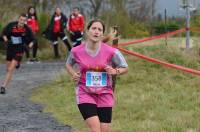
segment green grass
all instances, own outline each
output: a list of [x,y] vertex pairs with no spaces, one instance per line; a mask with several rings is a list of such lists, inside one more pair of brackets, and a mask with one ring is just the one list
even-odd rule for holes
[[5,61],[5,56],[1,54],[0,55],[0,64],[4,63]]
[[44,104],[44,112],[53,113],[54,113],[53,116],[57,118],[60,122],[73,126],[76,130],[86,131],[86,129],[81,116],[78,111],[77,107],[75,104],[75,97],[74,85],[73,81],[68,77],[70,76],[62,75],[60,76],[58,76],[57,79],[53,82],[35,90],[33,95],[31,98],[32,101],[39,103]]
[[[195,75],[188,74],[186,73],[147,62],[131,56],[125,56],[129,65],[129,70],[128,74],[120,76],[118,79],[115,93],[116,101],[116,105],[113,110],[113,119],[111,127],[113,132],[187,132],[199,132],[200,130],[200,77]],[[87,130],[80,113],[79,112],[75,102],[75,91],[74,84],[67,74],[64,73],[52,82],[34,90],[31,100],[44,105],[44,112],[51,114],[62,123],[71,125],[77,132],[86,132]],[[162,44],[158,45],[157,44],[148,46],[142,45],[132,46],[128,48],[146,55],[181,65],[200,70],[200,59],[198,49],[199,49],[197,40],[194,47],[187,51],[178,47],[173,42],[178,43],[178,40],[174,41],[166,47],[163,42],[159,40]]]

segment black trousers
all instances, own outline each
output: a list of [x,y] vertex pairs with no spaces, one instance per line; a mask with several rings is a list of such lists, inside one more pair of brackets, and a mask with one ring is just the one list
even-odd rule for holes
[[79,31],[74,31],[76,32],[71,32],[70,34],[70,38],[73,43],[73,47],[75,47],[81,44],[81,41],[83,36],[81,32]]
[[[32,57],[35,58],[36,58],[37,54],[38,46],[38,42],[35,38],[34,44],[33,42],[32,53]],[[27,59],[30,58],[30,47],[29,49],[28,44],[26,44],[24,49],[25,51],[26,57]]]
[[52,37],[52,41],[54,50],[54,53],[55,57],[59,57],[58,42],[58,38],[61,38],[64,43],[65,44],[67,49],[69,50],[67,51],[71,51],[71,46],[66,35],[64,34],[66,33],[60,32],[58,33],[53,33]]

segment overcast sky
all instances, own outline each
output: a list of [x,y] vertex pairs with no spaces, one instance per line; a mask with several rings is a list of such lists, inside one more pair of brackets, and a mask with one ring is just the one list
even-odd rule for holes
[[[156,13],[161,13],[163,16],[164,14],[165,7],[167,10],[167,15],[170,16],[174,16],[172,15],[177,16],[184,15],[185,12],[182,10],[180,10],[179,5],[179,0],[157,0],[156,11]],[[200,0],[196,0],[198,4],[200,4]]]

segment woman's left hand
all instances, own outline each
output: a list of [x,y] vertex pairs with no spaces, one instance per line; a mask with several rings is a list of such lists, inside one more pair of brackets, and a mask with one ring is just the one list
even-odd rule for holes
[[115,68],[114,70],[114,68],[110,66],[106,66],[105,69],[108,74],[112,75],[116,75],[117,73]]

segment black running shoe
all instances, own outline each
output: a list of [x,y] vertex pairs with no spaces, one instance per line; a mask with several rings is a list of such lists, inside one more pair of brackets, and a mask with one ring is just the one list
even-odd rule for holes
[[35,63],[40,63],[40,61],[36,58],[32,58],[34,59],[30,59],[30,62]]
[[21,68],[20,67],[20,63],[16,63],[18,64],[14,67],[17,69]]
[[2,94],[5,94],[6,92],[6,91],[5,87],[2,86],[0,90],[1,95]]

